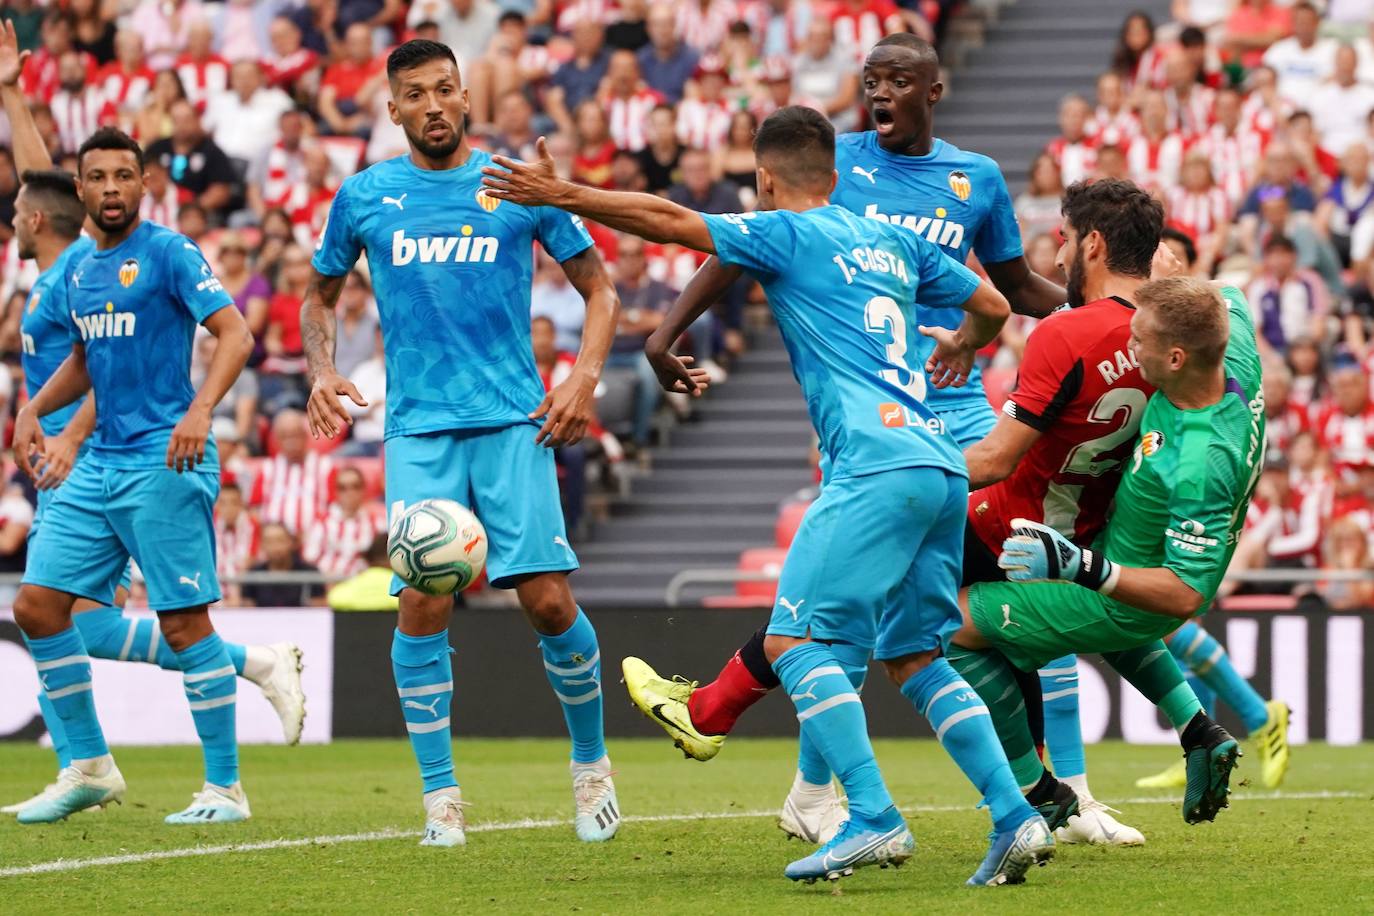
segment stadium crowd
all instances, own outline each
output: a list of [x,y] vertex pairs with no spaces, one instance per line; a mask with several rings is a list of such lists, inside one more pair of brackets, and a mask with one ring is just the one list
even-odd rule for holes
[[[351,273],[341,299],[337,365],[367,397],[344,441],[314,442],[301,412],[308,394],[299,320],[311,253],[341,179],[366,165],[406,152],[405,136],[387,115],[386,52],[405,37],[431,37],[455,48],[470,95],[469,132],[478,147],[527,158],[543,133],[562,174],[601,187],[651,191],[707,213],[749,209],[755,197],[751,134],[760,119],[783,104],[811,104],[844,131],[863,127],[858,72],[864,51],[885,33],[907,29],[937,40],[957,2],[950,0],[232,0],[18,0],[0,10],[32,53],[20,81],[55,162],[71,170],[79,141],[101,124],[118,124],[144,144],[150,164],[143,216],[176,228],[200,243],[257,336],[253,361],[217,411],[215,429],[226,477],[217,513],[222,576],[253,568],[350,573],[384,524],[379,463],[386,384],[377,319],[365,268]],[[1368,0],[1329,0],[1323,9],[1306,2],[1176,0],[1170,24],[1131,12],[1091,99],[1071,95],[1059,107],[1059,134],[1044,147],[1016,204],[1032,268],[1054,278],[1060,193],[1072,181],[1097,176],[1129,177],[1159,194],[1169,211],[1171,245],[1201,274],[1231,279],[1247,290],[1265,347],[1270,454],[1242,563],[1369,569],[1374,549],[1374,25]],[[687,400],[665,403],[641,347],[701,260],[700,254],[589,227],[621,293],[622,318],[601,391],[605,427],[558,457],[570,528],[579,527],[588,477],[613,481],[624,455],[647,457],[659,416],[686,415]],[[0,120],[0,350],[12,372],[0,374],[1,416],[10,417],[23,394],[18,374],[19,320],[35,268],[18,260],[10,227],[18,179]],[[552,260],[542,259],[533,284],[533,343],[545,384],[556,383],[579,346],[583,303]],[[755,291],[742,282],[682,342],[720,380],[746,345],[742,316]],[[20,570],[33,493],[18,474],[0,502],[0,569]],[[1017,319],[987,356],[993,403],[1011,382],[1030,321]],[[1374,584],[1331,583],[1323,588],[1334,605],[1374,604]],[[201,367],[215,346],[208,336],[197,347]],[[239,599],[272,603],[249,586]]]
[[[1374,190],[1374,5],[1365,0],[1279,3],[1272,0],[1174,0],[1172,22],[1159,24],[1139,10],[1125,16],[1114,53],[1096,83],[1094,99],[1071,94],[1060,102],[1058,132],[1034,161],[1028,186],[1016,203],[1030,261],[1038,271],[1053,271],[1059,196],[1068,183],[1097,176],[1129,178],[1156,194],[1167,208],[1168,242],[1197,275],[1224,279],[1244,289],[1254,312],[1264,358],[1268,444],[1266,464],[1236,564],[1245,567],[1374,569]],[[1329,604],[1337,608],[1374,605],[1374,581],[1279,584],[1278,589],[1320,590]],[[1014,366],[1021,335],[1012,333],[993,364]]]
[[[469,134],[477,147],[527,158],[543,133],[562,173],[599,186],[652,191],[708,213],[748,209],[754,202],[753,128],[781,105],[802,101],[822,109],[844,130],[859,126],[858,71],[864,51],[885,33],[907,29],[935,39],[951,0],[570,0],[226,0],[19,0],[0,10],[31,54],[19,81],[56,165],[75,171],[75,148],[98,126],[115,123],[143,143],[149,163],[143,217],[178,229],[199,243],[251,326],[258,344],[250,364],[216,412],[214,428],[226,477],[217,509],[221,576],[252,569],[354,572],[384,521],[379,467],[386,388],[377,317],[365,265],[350,276],[340,301],[337,366],[366,396],[344,441],[311,440],[302,411],[309,393],[298,318],[312,251],[340,181],[367,165],[408,151],[404,135],[388,116],[385,55],[407,37],[435,38],[456,50],[470,96]],[[703,256],[675,246],[653,245],[591,225],[597,246],[613,272],[624,309],[599,396],[606,428],[558,454],[569,528],[578,530],[588,477],[616,485],[623,456],[646,458],[660,416],[687,415],[686,397],[666,403],[641,348]],[[0,349],[10,372],[0,374],[0,415],[9,419],[23,398],[18,321],[37,271],[17,256],[10,225],[18,184],[7,123],[0,120]],[[584,306],[555,263],[543,257],[533,282],[534,356],[547,385],[556,384],[578,350]],[[741,316],[752,291],[742,283],[681,342],[721,383],[730,360],[746,348]],[[0,503],[0,570],[20,571],[35,493],[10,463],[9,487]],[[278,597],[247,585],[231,598],[261,605]],[[197,372],[206,365],[215,343],[208,335],[197,343]]]

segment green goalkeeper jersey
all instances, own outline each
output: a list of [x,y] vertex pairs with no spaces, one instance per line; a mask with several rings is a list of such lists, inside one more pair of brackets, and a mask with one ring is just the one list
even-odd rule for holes
[[1209,607],[1234,552],[1263,463],[1265,416],[1256,334],[1248,306],[1240,290],[1228,286],[1222,290],[1231,324],[1224,360],[1227,390],[1219,402],[1203,409],[1179,410],[1160,391],[1150,396],[1141,421],[1140,438],[1117,491],[1113,513],[1099,543],[1107,557],[1121,565],[1139,568],[1167,567],[1203,598],[1202,609]]

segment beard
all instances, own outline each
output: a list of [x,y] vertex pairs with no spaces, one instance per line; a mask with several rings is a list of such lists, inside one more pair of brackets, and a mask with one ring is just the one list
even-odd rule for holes
[[1081,261],[1075,257],[1069,265],[1066,280],[1066,293],[1068,305],[1072,308],[1076,308],[1084,304],[1084,296],[1083,289],[1085,281],[1085,273]]
[[32,239],[27,239],[16,232],[15,237],[18,258],[25,260],[36,258],[37,254],[35,246]]
[[463,125],[461,121],[452,127],[451,137],[440,143],[431,142],[424,136],[423,128],[419,135],[412,134],[408,129],[404,131],[411,144],[425,157],[434,160],[445,159],[457,150],[463,138]]
[[114,234],[120,232],[125,229],[139,217],[139,212],[137,208],[125,208],[120,217],[110,220],[105,219],[101,209],[98,205],[94,211],[88,210],[88,215],[95,224],[102,232]]

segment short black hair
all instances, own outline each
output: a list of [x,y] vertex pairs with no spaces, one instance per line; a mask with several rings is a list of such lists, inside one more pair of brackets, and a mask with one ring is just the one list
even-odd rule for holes
[[819,112],[809,107],[794,105],[780,108],[765,119],[756,132],[753,146],[756,160],[780,177],[786,184],[803,188],[828,186],[834,171],[835,133],[833,125]]
[[1161,203],[1131,181],[1119,179],[1099,179],[1095,181],[1080,180],[1071,185],[1065,193],[1062,206],[1063,217],[1081,239],[1095,230],[1101,234],[1107,246],[1106,266],[1112,272],[1143,279],[1150,276],[1152,260],[1160,242],[1164,223],[1164,211]]
[[503,25],[510,21],[514,21],[519,22],[522,26],[527,24],[527,20],[524,14],[517,10],[511,9],[507,9],[498,16],[498,25]]
[[875,43],[874,48],[888,46],[894,46],[906,48],[916,53],[922,63],[939,68],[939,59],[938,52],[932,44],[924,39],[912,33],[906,32],[898,32],[886,36]]
[[458,62],[451,48],[442,43],[425,39],[412,39],[395,48],[388,56],[386,70],[389,79],[394,79],[398,73],[409,70],[434,60],[449,60],[457,68]]
[[75,178],[71,173],[60,169],[44,169],[40,170],[25,170],[21,177],[26,197],[48,220],[56,234],[63,238],[74,239],[79,236],[86,216],[86,211],[76,191]]
[[1199,27],[1190,25],[1181,30],[1179,37],[1180,46],[1186,48],[1193,48],[1205,46],[1207,42],[1205,33]]
[[1284,250],[1295,254],[1297,250],[1295,243],[1289,237],[1279,234],[1275,234],[1269,238],[1263,247],[1263,252],[1267,253],[1272,250]]
[[1192,238],[1187,234],[1171,226],[1167,226],[1162,230],[1161,241],[1175,241],[1183,248],[1187,267],[1192,268],[1195,264],[1198,256],[1196,246]]
[[84,164],[84,158],[87,153],[94,150],[125,150],[134,154],[139,172],[142,173],[144,166],[144,155],[142,147],[124,131],[112,126],[105,126],[99,128],[81,144],[77,152],[78,168]]

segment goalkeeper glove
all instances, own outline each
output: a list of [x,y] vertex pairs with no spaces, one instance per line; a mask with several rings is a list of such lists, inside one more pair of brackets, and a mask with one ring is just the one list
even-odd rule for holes
[[1012,582],[1028,582],[1065,579],[1086,588],[1110,594],[1118,577],[1117,566],[1100,552],[1078,546],[1047,525],[1021,518],[1011,520],[1012,534],[1004,540],[998,563]]

